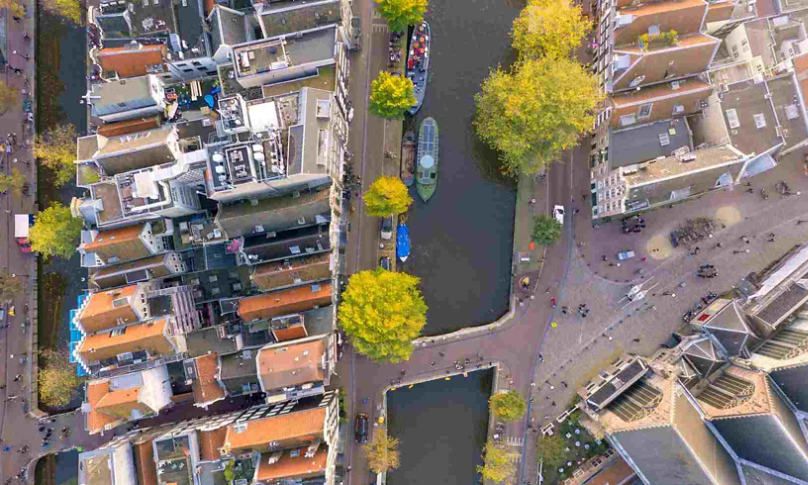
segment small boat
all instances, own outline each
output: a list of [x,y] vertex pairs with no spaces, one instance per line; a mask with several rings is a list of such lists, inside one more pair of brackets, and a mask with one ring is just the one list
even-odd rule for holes
[[439,135],[437,122],[433,118],[429,117],[422,121],[420,128],[418,141],[417,156],[418,161],[416,177],[416,188],[419,195],[424,202],[428,201],[434,194],[437,186],[438,176]]
[[403,223],[398,226],[397,233],[397,241],[396,250],[397,256],[402,262],[406,262],[410,254],[410,242],[409,237],[408,226]]
[[416,149],[415,134],[411,131],[406,132],[404,142],[402,143],[401,166],[401,178],[405,186],[411,186],[414,181],[415,171],[415,157]]
[[420,108],[423,102],[428,80],[431,40],[431,31],[428,22],[423,22],[415,27],[411,39],[405,69],[405,75],[413,82],[415,89],[415,96],[417,100],[417,104],[408,110],[410,115],[415,115]]

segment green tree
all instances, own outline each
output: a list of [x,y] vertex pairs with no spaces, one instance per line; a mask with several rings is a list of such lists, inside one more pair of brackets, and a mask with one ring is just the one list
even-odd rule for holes
[[544,58],[539,60],[529,60],[518,64],[512,72],[506,72],[499,68],[493,70],[482,86],[482,92],[475,95],[476,115],[474,122],[478,135],[493,148],[499,150],[503,172],[510,175],[525,174],[534,174],[556,160],[561,151],[575,146],[580,136],[592,128],[597,107],[603,98],[596,77],[586,71],[582,65],[569,59]]
[[375,0],[377,5],[377,10],[387,21],[391,31],[396,32],[406,31],[408,26],[418,24],[423,21],[424,16],[428,4],[428,0]]
[[38,372],[39,400],[47,406],[56,407],[66,406],[71,401],[83,380],[77,375],[76,365],[69,362],[69,353],[65,350],[58,350],[45,349],[40,352],[41,366]]
[[374,473],[384,473],[397,468],[400,466],[399,440],[388,435],[385,428],[380,428],[374,432],[372,441],[362,446],[363,451],[366,453],[370,470]]
[[0,276],[0,292],[6,297],[10,297],[27,291],[27,285],[22,276],[14,275],[3,270]]
[[570,2],[559,0],[529,0],[527,7],[522,10],[519,17],[514,21],[511,34],[513,39],[513,47],[518,50],[521,59],[537,59],[541,57],[568,58],[586,37],[590,30],[591,24],[583,15],[581,6]]
[[401,76],[393,76],[389,72],[381,71],[377,79],[373,80],[371,86],[371,92],[368,109],[373,114],[382,118],[393,119],[398,119],[403,118],[405,112],[417,103],[414,93],[414,87],[413,83],[409,78]]
[[17,168],[12,168],[12,172],[10,176],[0,172],[0,191],[6,191],[10,188],[12,189],[15,197],[22,197],[22,191],[27,179],[25,175],[20,172]]
[[535,216],[533,232],[531,236],[531,239],[538,244],[546,246],[554,243],[560,239],[562,232],[562,224],[553,217],[545,214]]
[[565,450],[567,446],[564,440],[558,432],[552,435],[540,435],[537,440],[536,453],[537,462],[543,462],[544,469],[557,469],[565,464],[567,460]]
[[0,115],[5,114],[10,109],[18,105],[20,98],[20,93],[18,88],[6,85],[4,81],[0,81]]
[[412,340],[418,336],[426,321],[426,313],[427,307],[418,288],[419,278],[403,273],[386,271],[379,268],[375,270],[362,271],[351,276],[339,307],[338,318],[339,323],[349,337],[353,346],[361,353],[376,361],[398,362],[409,359],[412,349]]
[[56,125],[42,134],[37,135],[34,150],[35,155],[43,165],[54,171],[56,177],[55,184],[60,187],[71,180],[76,174],[76,164],[75,166],[77,136],[75,126],[71,124],[65,125]]
[[29,234],[33,250],[40,253],[45,257],[58,256],[68,259],[74,254],[83,225],[82,219],[73,217],[69,208],[63,206],[57,202],[36,215],[35,222],[31,228]]
[[82,25],[83,23],[82,13],[83,13],[80,0],[40,0],[39,5],[50,13],[58,16],[65,20],[78,25]]
[[396,214],[401,214],[407,211],[413,200],[409,195],[407,187],[403,183],[398,177],[390,176],[382,176],[373,182],[369,189],[363,196],[364,203],[370,215],[378,217],[384,217]]
[[512,485],[515,475],[515,460],[519,458],[519,453],[508,450],[505,444],[489,441],[485,446],[483,452],[483,457],[484,465],[477,465],[477,472],[480,473],[485,481],[489,480],[495,483],[506,485]]
[[489,401],[494,413],[497,417],[506,421],[512,421],[520,419],[524,416],[527,408],[525,399],[516,391],[512,390],[498,393],[492,396]]

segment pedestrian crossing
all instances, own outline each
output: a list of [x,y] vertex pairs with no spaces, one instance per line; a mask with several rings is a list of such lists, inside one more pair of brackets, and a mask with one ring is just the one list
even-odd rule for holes
[[512,446],[519,447],[523,446],[524,442],[524,438],[522,437],[515,437],[507,436],[509,437],[505,437],[504,442],[507,445]]

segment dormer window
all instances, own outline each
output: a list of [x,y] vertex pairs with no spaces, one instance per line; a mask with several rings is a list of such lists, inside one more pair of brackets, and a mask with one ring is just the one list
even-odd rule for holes
[[642,83],[644,81],[645,77],[644,75],[640,76],[639,76],[633,79],[630,84],[630,87],[635,87]]

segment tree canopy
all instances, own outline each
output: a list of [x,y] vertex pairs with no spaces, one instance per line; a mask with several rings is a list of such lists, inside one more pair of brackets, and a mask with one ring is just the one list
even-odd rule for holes
[[545,435],[541,434],[537,439],[536,454],[536,458],[538,462],[543,461],[544,469],[556,469],[564,465],[567,460],[565,449],[567,445],[559,432],[552,435]]
[[34,154],[45,166],[54,171],[56,177],[55,184],[60,187],[71,180],[76,174],[76,166],[73,162],[76,158],[76,148],[77,136],[75,126],[71,124],[63,125],[59,124],[50,128],[42,134],[37,135],[34,147]]
[[44,365],[38,371],[39,394],[40,402],[51,407],[60,407],[68,405],[83,380],[77,375],[75,364],[69,363],[69,356],[66,350],[57,351],[49,349],[45,349],[39,352]]
[[516,391],[510,390],[511,391],[502,392],[495,394],[488,400],[493,409],[494,414],[501,419],[508,421],[512,421],[520,419],[524,416],[527,408],[525,399]]
[[41,0],[39,3],[40,6],[50,13],[58,16],[63,19],[75,24],[80,25],[83,23],[82,14],[82,8],[80,0]]
[[22,3],[16,0],[0,0],[0,8],[4,8],[8,10],[13,16],[22,16],[24,12]]
[[509,452],[505,444],[489,441],[485,446],[483,450],[483,457],[484,465],[477,465],[477,472],[480,473],[485,481],[489,480],[495,483],[506,485],[511,485],[515,477],[515,466],[514,461],[520,456],[518,452],[510,451]]
[[510,175],[525,174],[534,174],[556,160],[561,151],[575,146],[580,136],[592,128],[597,105],[603,98],[596,77],[586,71],[581,64],[565,58],[545,58],[537,60],[528,60],[518,64],[513,71],[507,72],[499,68],[492,71],[482,86],[482,92],[475,95],[477,112],[474,122],[478,135],[493,148],[499,150],[503,172]]
[[83,226],[83,221],[79,218],[74,218],[69,208],[63,206],[57,202],[36,215],[35,222],[31,228],[29,234],[33,250],[40,253],[45,257],[54,256],[60,256],[66,259],[70,258],[76,250],[76,246]]
[[4,192],[11,188],[15,197],[22,197],[22,191],[28,178],[16,168],[12,168],[12,174],[8,175],[4,173],[0,173],[0,191]]
[[372,441],[362,446],[363,451],[366,453],[370,470],[374,473],[383,473],[399,467],[400,463],[399,440],[388,435],[386,429],[382,427],[374,432]]
[[27,290],[27,285],[21,276],[13,275],[5,270],[4,269],[0,275],[0,292],[6,297],[10,297],[21,293]]
[[428,4],[428,0],[375,0],[377,5],[377,10],[385,19],[388,23],[390,30],[394,32],[406,32],[408,26],[417,24],[423,21],[424,16]]
[[371,92],[368,109],[373,114],[382,118],[393,119],[403,118],[406,111],[417,103],[414,93],[414,84],[409,78],[401,76],[394,76],[385,71],[381,71],[376,79],[371,82]]
[[546,246],[554,243],[559,240],[562,234],[562,224],[557,221],[554,217],[544,214],[535,216],[534,221],[534,226],[531,239],[538,244]]
[[412,349],[412,340],[416,338],[425,324],[427,307],[418,288],[419,278],[403,273],[386,271],[378,268],[360,272],[351,276],[338,311],[338,321],[350,339],[353,346],[361,353],[376,361],[398,362],[409,359]]
[[363,199],[368,212],[371,216],[384,217],[396,214],[401,214],[407,211],[413,200],[409,195],[407,188],[399,178],[394,176],[382,176],[373,182],[368,191],[363,195]]
[[0,81],[0,115],[5,114],[10,108],[14,107],[19,103],[20,97],[19,89],[7,85],[4,81]]
[[574,3],[560,0],[529,0],[527,7],[522,10],[519,17],[514,21],[512,32],[513,46],[519,53],[521,59],[537,59],[542,57],[563,58],[568,58],[573,50],[579,46],[589,32],[591,24],[583,15],[581,6]]

